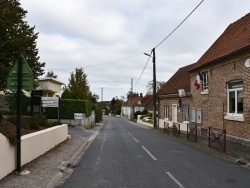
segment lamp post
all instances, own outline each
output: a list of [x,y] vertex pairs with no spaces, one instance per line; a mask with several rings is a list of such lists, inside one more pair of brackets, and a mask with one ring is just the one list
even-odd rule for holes
[[[153,55],[152,59],[153,65],[153,127],[155,128],[157,127],[156,118],[156,96],[157,98],[156,93],[156,72],[155,63],[156,59],[155,54],[155,48],[153,48],[152,51]],[[150,56],[152,56],[146,53],[144,53],[145,55]]]

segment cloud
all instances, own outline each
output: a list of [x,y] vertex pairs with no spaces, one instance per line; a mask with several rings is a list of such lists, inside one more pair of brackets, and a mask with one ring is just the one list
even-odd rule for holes
[[[197,0],[184,1],[182,0],[158,0],[153,2],[148,0],[67,0],[45,0],[41,1],[27,0],[20,0],[22,7],[28,11],[27,18],[28,22],[31,26],[36,25],[36,32],[39,32],[37,45],[41,62],[46,62],[46,71],[53,70],[60,80],[67,83],[71,72],[74,72],[75,68],[83,67],[90,85],[92,92],[101,95],[101,88],[104,88],[104,100],[110,100],[114,97],[124,95],[130,90],[132,77],[134,85],[140,77],[140,80],[134,89],[138,93],[143,92],[145,95],[147,83],[152,80],[152,60],[149,61],[147,67],[141,77],[140,76],[146,64],[148,57],[142,54],[148,52],[163,40],[201,1]],[[203,2],[197,10],[165,41],[160,46],[156,48],[156,68],[158,81],[167,81],[179,68],[196,62],[222,33],[229,24],[239,19],[249,12],[247,5],[250,0],[235,1],[217,0],[211,0]],[[123,61],[116,61],[123,59]]]

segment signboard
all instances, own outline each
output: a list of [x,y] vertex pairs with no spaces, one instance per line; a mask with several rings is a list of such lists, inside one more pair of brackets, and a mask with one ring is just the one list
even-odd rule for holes
[[74,113],[74,119],[83,119],[83,115],[85,114],[81,113]]
[[[34,88],[34,81],[33,74],[28,64],[23,55],[19,55],[21,56],[19,57],[21,61],[22,62],[20,62],[22,66],[21,71],[22,89],[30,90]],[[17,60],[11,70],[7,78],[7,88],[10,89],[17,89],[18,77],[18,60]]]
[[57,97],[42,97],[42,107],[58,107],[59,105],[59,98]]

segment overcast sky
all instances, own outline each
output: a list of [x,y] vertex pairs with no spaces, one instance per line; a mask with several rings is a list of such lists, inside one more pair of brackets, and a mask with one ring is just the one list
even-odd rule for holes
[[147,0],[20,0],[21,6],[28,11],[26,19],[30,26],[36,26],[35,31],[40,33],[36,44],[39,50],[40,62],[46,62],[45,73],[52,71],[57,75],[59,80],[67,84],[71,72],[75,72],[75,68],[83,68],[86,75],[92,92],[100,96],[100,102],[103,87],[103,101],[109,101],[116,96],[119,98],[126,95],[131,88],[131,80],[133,77],[134,92],[146,94],[147,90],[146,86],[153,78],[153,71],[152,59],[147,63],[148,57],[143,54],[148,53],[173,31],[195,7],[201,2],[201,4],[193,13],[172,35],[156,48],[156,77],[157,81],[167,81],[179,68],[196,62],[224,31],[228,25],[236,21],[250,12],[250,0],[199,0],[157,0],[153,1]]

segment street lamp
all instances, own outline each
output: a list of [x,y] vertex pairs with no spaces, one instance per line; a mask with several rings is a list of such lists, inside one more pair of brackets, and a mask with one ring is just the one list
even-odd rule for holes
[[[153,127],[155,128],[157,127],[156,118],[156,96],[157,98],[156,93],[156,74],[155,63],[156,59],[155,54],[155,48],[153,48],[151,53],[153,53],[152,61],[153,63]],[[146,53],[144,53],[145,55],[150,56],[152,56]]]

